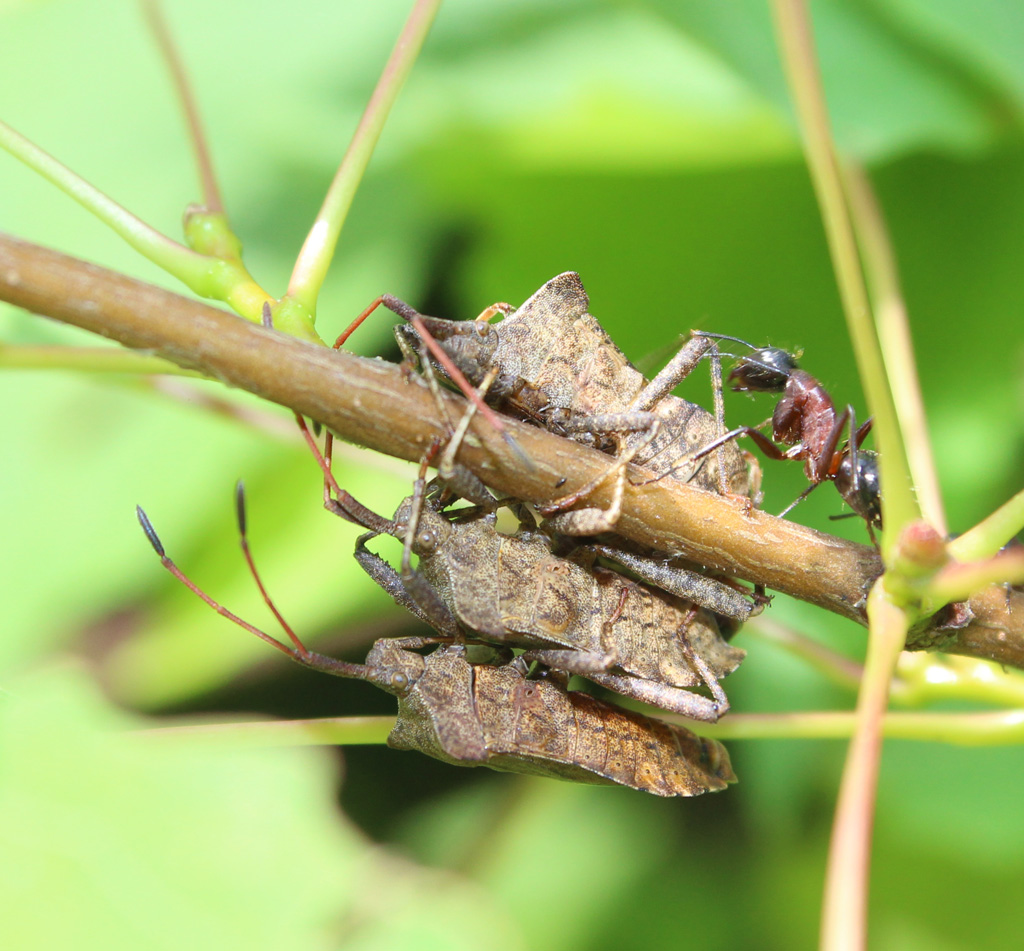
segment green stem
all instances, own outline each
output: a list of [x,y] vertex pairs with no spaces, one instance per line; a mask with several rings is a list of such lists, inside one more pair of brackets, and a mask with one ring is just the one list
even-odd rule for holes
[[10,345],[0,342],[0,367],[8,369],[55,370],[71,370],[95,373],[160,374],[181,376],[202,377],[198,372],[184,369],[173,363],[159,358],[139,354],[119,348],[91,347]]
[[868,874],[882,731],[890,684],[900,653],[904,646],[909,625],[904,613],[888,601],[883,585],[876,582],[868,599],[869,639],[865,670],[857,705],[855,730],[849,749],[840,788],[827,867],[820,947],[829,951],[860,951],[866,944]]
[[1002,669],[989,661],[952,655],[921,652],[904,652],[900,658],[897,675],[892,687],[892,701],[901,705],[915,706],[952,700],[974,702],[1024,709],[1024,677],[1017,671]]
[[744,634],[762,638],[782,648],[801,659],[835,684],[849,690],[856,690],[863,675],[862,665],[810,638],[763,615],[744,625]]
[[[5,123],[0,122],[0,145],[35,171],[50,181],[106,224],[142,255],[182,282],[198,295],[226,302],[239,314],[248,320],[259,324],[264,302],[272,299],[249,274],[240,261],[220,259],[195,252],[160,233],[128,211]],[[277,328],[305,340],[322,343],[312,327],[312,318],[297,307],[289,311],[288,319],[274,322]]]
[[1024,526],[1024,490],[1021,490],[992,514],[959,537],[949,542],[947,548],[950,556],[959,561],[974,561],[993,556],[1003,545],[1006,545]]
[[203,193],[203,204],[206,212],[223,213],[223,206],[198,110],[184,66],[157,0],[144,0],[142,5],[145,16],[170,73],[173,85],[183,110],[195,156],[197,169]]
[[882,212],[871,184],[861,167],[846,161],[844,169],[851,216],[863,254],[863,260],[869,279],[877,328],[900,425],[919,502],[926,521],[943,536],[949,534],[926,419],[905,303],[900,286],[896,260]]
[[[994,712],[974,713],[890,713],[882,720],[882,732],[885,738],[947,743],[968,746],[1024,744],[1024,708]],[[701,734],[721,740],[774,739],[843,739],[852,737],[857,723],[857,713],[825,711],[772,714],[733,714],[714,725],[699,724],[695,727]]]
[[210,264],[209,260],[160,233],[128,211],[5,123],[0,122],[0,145],[25,164],[59,188],[106,224],[141,254],[191,287],[206,278]]
[[943,605],[968,598],[975,592],[990,585],[1007,583],[1013,585],[1024,584],[1024,550],[1013,550],[980,562],[950,565],[940,571],[928,585],[927,594],[936,605]]
[[298,256],[289,284],[287,296],[301,303],[308,312],[314,314],[318,296],[332,258],[342,228],[357,189],[392,107],[417,57],[442,0],[417,0],[380,78],[327,194],[322,207]]
[[801,125],[808,166],[820,207],[843,307],[868,404],[874,419],[879,448],[885,524],[883,549],[886,556],[904,524],[921,517],[911,485],[909,467],[872,315],[864,277],[844,193],[838,160],[830,129],[806,0],[772,0],[783,61]]
[[[152,729],[140,732],[144,737],[222,739],[234,744],[247,743],[256,746],[357,745],[384,743],[396,719],[390,716],[380,716],[190,725]],[[889,713],[881,723],[885,738],[946,743],[968,746],[1014,745],[1024,743],[1024,708],[1003,711],[978,713]],[[717,724],[699,724],[695,727],[701,734],[721,740],[776,739],[847,739],[853,734],[856,724],[856,714],[847,710],[772,714],[733,714]],[[666,716],[671,720],[693,726],[692,721]]]
[[244,744],[256,746],[364,745],[384,743],[395,722],[394,716],[370,716],[300,720],[187,725],[138,731],[138,735],[148,738],[193,740],[200,739],[218,742],[228,741],[233,745]]

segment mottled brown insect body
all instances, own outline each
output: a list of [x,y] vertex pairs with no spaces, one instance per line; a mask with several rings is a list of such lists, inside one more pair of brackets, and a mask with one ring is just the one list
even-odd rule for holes
[[[304,666],[337,676],[369,682],[399,698],[398,718],[387,742],[397,749],[414,749],[454,765],[484,765],[497,769],[596,784],[617,784],[663,796],[690,796],[723,788],[735,779],[726,750],[715,741],[702,739],[687,731],[568,690],[565,678],[554,675],[544,680],[527,680],[527,663],[507,650],[487,651],[497,655],[498,664],[469,664],[463,644],[444,644],[425,657],[416,650],[452,640],[447,637],[378,639],[363,664],[342,661],[308,650],[277,609],[263,585],[248,547],[244,494],[239,483],[236,499],[240,541],[255,582],[292,643],[286,644],[229,611],[192,582],[170,558],[145,512],[137,507],[139,523],[166,570],[214,610]],[[401,590],[388,588],[403,604],[409,600]]]
[[[424,325],[470,382],[479,387],[492,366],[498,371],[485,396],[489,404],[514,416],[527,419],[568,438],[622,455],[662,476],[667,476],[713,491],[749,497],[753,491],[744,454],[730,444],[723,445],[721,454],[695,461],[692,454],[722,434],[713,414],[668,392],[713,345],[709,339],[695,336],[651,383],[630,363],[593,316],[588,313],[589,300],[577,273],[568,271],[549,281],[520,307],[497,323],[454,321],[423,317]],[[417,336],[409,324],[396,329],[407,351]]]
[[378,641],[367,660],[369,666],[398,668],[407,663],[409,683],[404,694],[399,694],[399,717],[387,743],[394,748],[416,750],[454,765],[477,766],[593,784],[617,784],[663,796],[691,796],[722,789],[735,779],[726,749],[716,741],[699,737],[687,730],[607,704],[586,694],[567,690],[551,680],[528,681],[517,662],[494,666],[468,664],[461,648],[442,646],[426,657],[396,648],[391,641]]
[[[714,615],[663,591],[630,580],[614,572],[593,567],[593,554],[582,549],[577,559],[554,555],[548,535],[523,526],[514,536],[498,532],[494,515],[477,512],[450,517],[427,506],[412,533],[408,531],[413,499],[402,503],[387,532],[404,540],[409,533],[412,552],[419,556],[418,570],[405,569],[401,575],[365,547],[365,536],[355,554],[363,568],[398,600],[437,629],[527,651],[547,665],[582,675],[615,691],[694,718],[716,721],[729,707],[717,680],[737,668],[746,653],[724,641]],[[711,579],[700,578],[705,585],[717,586],[739,605],[737,612],[748,617],[753,607],[740,594]],[[685,689],[707,684],[715,695],[714,701]]]

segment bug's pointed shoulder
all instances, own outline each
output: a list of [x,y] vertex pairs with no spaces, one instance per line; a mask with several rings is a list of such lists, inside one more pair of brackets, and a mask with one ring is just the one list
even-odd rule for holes
[[589,299],[578,273],[569,271],[552,278],[530,297],[516,312],[516,316],[525,317],[531,315],[557,317],[568,320],[575,319],[587,313],[589,306]]
[[541,290],[548,292],[549,296],[557,298],[581,312],[586,312],[589,307],[589,298],[578,273],[574,271],[566,271],[550,280]]

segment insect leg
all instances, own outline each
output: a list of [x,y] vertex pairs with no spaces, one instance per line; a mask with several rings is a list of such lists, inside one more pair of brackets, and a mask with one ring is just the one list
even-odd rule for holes
[[725,617],[739,621],[746,621],[760,611],[759,606],[754,605],[740,592],[725,583],[688,569],[669,564],[667,560],[647,557],[604,545],[592,545],[592,550],[626,568],[643,580],[667,592]]

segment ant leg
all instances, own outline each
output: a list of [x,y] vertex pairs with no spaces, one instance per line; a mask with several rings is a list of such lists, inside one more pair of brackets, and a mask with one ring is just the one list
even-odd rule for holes
[[[705,458],[712,452],[729,442],[744,436],[750,437],[769,458],[780,460],[793,458],[793,453],[802,447],[796,447],[792,450],[783,451],[755,427],[740,427],[724,434],[704,446],[696,452],[680,457],[681,461],[666,471],[654,477],[633,484],[637,486],[643,486],[668,478],[675,477],[678,472]],[[760,468],[757,464],[757,485],[760,486]],[[751,497],[741,497],[750,503]],[[734,493],[726,493],[727,497],[731,497]]]
[[811,482],[807,488],[789,505],[781,512],[780,512],[778,517],[783,517],[791,511],[798,504],[805,499],[808,495],[822,484],[822,482]]
[[[720,353],[712,335],[691,330],[691,338],[630,404],[630,410],[636,411],[649,410],[694,370],[699,360],[710,354],[715,425],[717,437],[721,437],[725,432],[723,388]],[[717,452],[719,493],[724,496],[730,495],[727,479],[723,452]]]
[[748,427],[740,427],[726,433],[704,446],[690,457],[690,461],[696,461],[703,458],[719,447],[742,436],[748,436],[769,458],[779,460],[792,458],[792,450],[784,451],[756,428]]
[[848,405],[835,419],[827,437],[816,457],[808,458],[809,477],[814,483],[833,479],[839,467],[845,453],[837,448],[843,431],[849,422],[852,433],[853,427],[852,417],[853,407]]
[[851,429],[855,429],[855,443],[858,448],[861,446],[864,440],[871,430],[873,426],[873,417],[869,417],[858,429],[856,426],[852,407],[850,407],[851,413]]
[[[717,346],[711,346],[711,370],[716,437],[721,437],[725,432],[723,386],[720,355]],[[724,455],[722,445],[716,451],[717,471],[720,495],[725,496],[731,495],[726,476]]]

